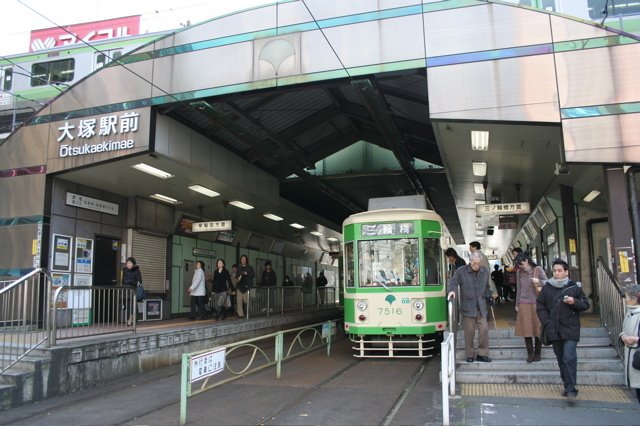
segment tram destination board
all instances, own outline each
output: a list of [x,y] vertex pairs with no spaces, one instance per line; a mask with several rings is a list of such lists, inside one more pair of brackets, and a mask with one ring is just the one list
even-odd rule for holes
[[414,233],[414,224],[410,222],[403,222],[401,223],[394,223],[372,224],[363,224],[361,228],[361,232],[362,236],[376,236],[399,235],[408,235]]

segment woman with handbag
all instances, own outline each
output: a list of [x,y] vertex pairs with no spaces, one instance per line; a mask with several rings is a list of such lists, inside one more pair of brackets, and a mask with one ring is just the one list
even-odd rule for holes
[[[135,258],[129,256],[126,260],[126,265],[122,273],[122,285],[132,287],[137,291],[138,284],[142,285],[142,279],[140,270],[136,263]],[[133,311],[130,305],[134,305],[129,298],[127,293],[124,297],[123,308],[125,311],[125,315],[127,318],[127,326],[132,326],[135,312],[136,306],[133,306]]]
[[541,361],[541,345],[540,336],[541,324],[536,311],[536,299],[543,283],[548,279],[543,269],[535,264],[527,251],[518,255],[515,261],[518,266],[516,294],[516,308],[517,315],[515,329],[515,335],[520,336],[524,338],[527,351],[527,363],[536,362]]
[[625,295],[626,311],[620,338],[624,346],[624,361],[626,382],[628,386],[635,389],[638,401],[640,404],[640,349],[639,345],[640,337],[640,306],[639,302],[640,294],[640,285],[633,285],[625,288]]

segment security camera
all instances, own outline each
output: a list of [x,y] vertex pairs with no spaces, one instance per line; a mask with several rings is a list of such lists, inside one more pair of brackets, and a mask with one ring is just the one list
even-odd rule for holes
[[555,165],[555,169],[554,174],[558,176],[561,175],[568,175],[570,171],[569,165],[562,163],[556,163]]

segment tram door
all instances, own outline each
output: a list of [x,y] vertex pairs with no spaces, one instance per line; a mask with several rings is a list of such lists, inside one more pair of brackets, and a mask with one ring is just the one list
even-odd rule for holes
[[194,273],[195,266],[195,262],[191,260],[184,260],[183,265],[183,307],[190,307],[190,295],[188,289],[191,285]]

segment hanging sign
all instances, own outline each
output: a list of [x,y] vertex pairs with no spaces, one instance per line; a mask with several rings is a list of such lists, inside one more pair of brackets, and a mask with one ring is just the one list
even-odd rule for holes
[[119,213],[119,205],[117,204],[98,199],[69,192],[66,193],[66,205],[67,205],[113,215],[117,216]]
[[207,232],[224,231],[228,231],[232,230],[232,220],[224,220],[222,221],[195,222],[192,225],[192,232]]
[[476,213],[481,216],[494,215],[508,214],[512,215],[529,214],[530,212],[530,202],[519,202],[517,203],[487,204],[481,204],[476,206]]

